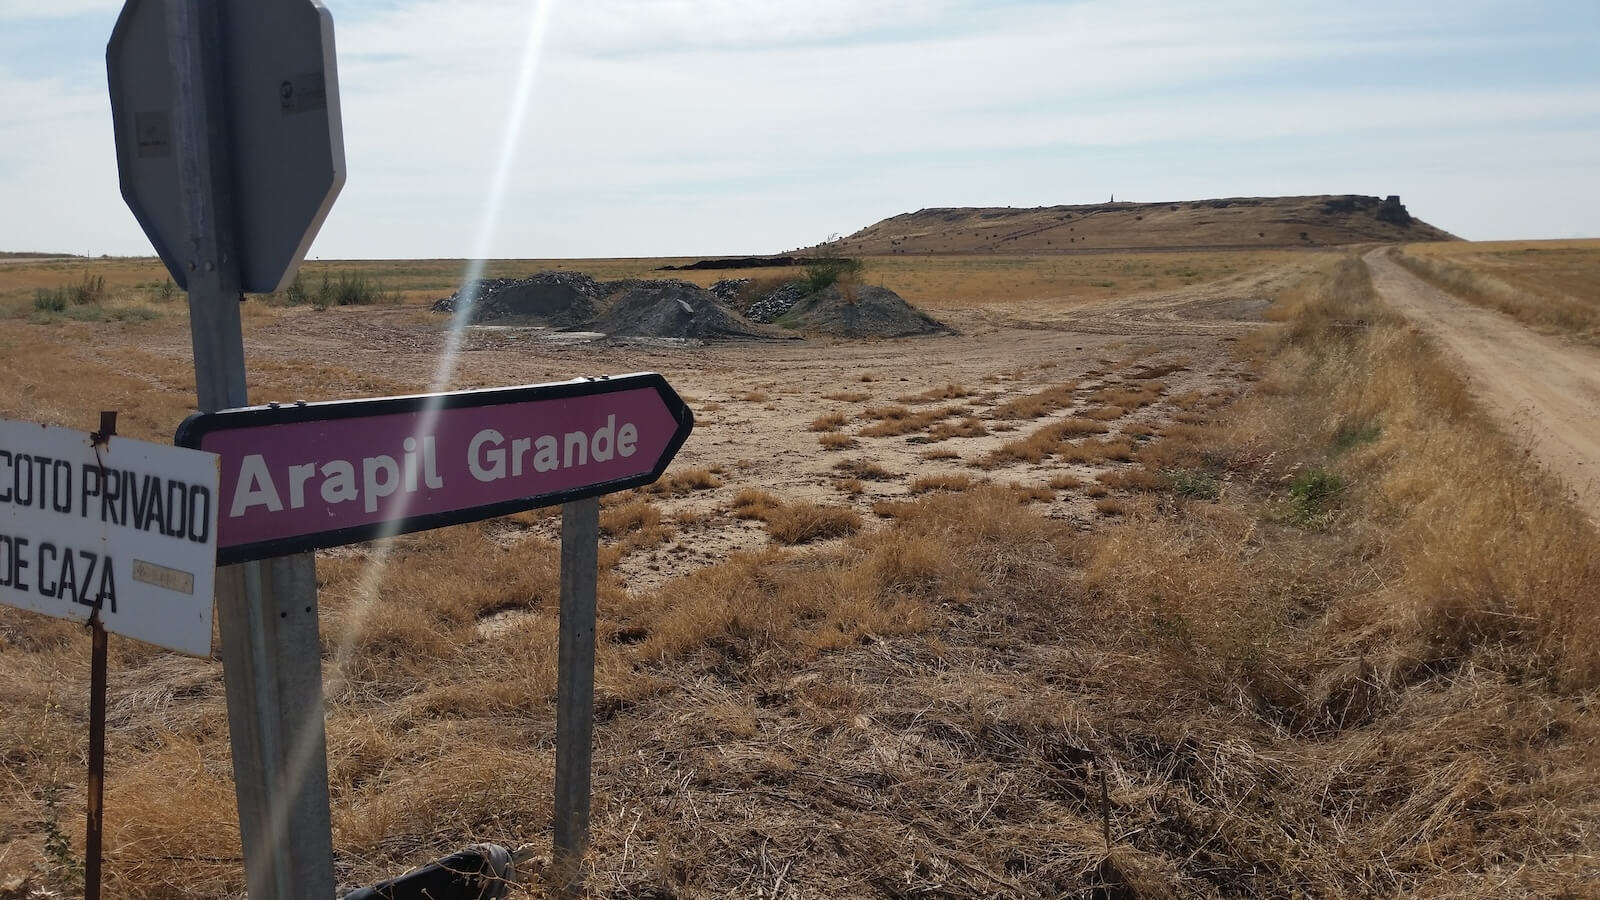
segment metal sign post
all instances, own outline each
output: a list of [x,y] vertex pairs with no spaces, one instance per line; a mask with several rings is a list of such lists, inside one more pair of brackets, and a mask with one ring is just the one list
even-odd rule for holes
[[[88,756],[87,805],[85,840],[85,900],[100,900],[102,880],[103,822],[103,793],[105,758],[105,732],[107,677],[107,634],[100,618],[100,610],[97,606],[91,614],[88,624],[92,637],[91,660],[90,720]],[[100,415],[100,429],[90,436],[97,448],[116,433],[116,411],[103,411]],[[100,475],[103,484],[105,472],[102,465]]]
[[[239,308],[242,290],[275,291],[292,275],[344,180],[330,16],[315,0],[127,0],[106,49],[118,162],[124,196],[176,281],[188,290],[199,408],[205,412],[248,404]],[[231,744],[248,889],[253,900],[300,900],[333,896],[334,889],[314,564],[308,553],[223,569],[217,576],[217,599]]]
[[563,504],[561,529],[556,761],[552,874],[555,889],[561,897],[578,897],[582,888],[582,861],[587,846],[590,818],[594,666],[596,617],[596,586],[598,570],[598,498],[592,498]]

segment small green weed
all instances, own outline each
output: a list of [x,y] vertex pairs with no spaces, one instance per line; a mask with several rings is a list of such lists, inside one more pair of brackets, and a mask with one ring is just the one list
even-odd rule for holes
[[44,853],[50,864],[50,876],[61,886],[71,891],[81,887],[84,879],[83,864],[74,854],[70,839],[61,826],[59,788],[53,781],[44,787],[45,814],[44,829]]
[[1378,424],[1369,423],[1364,425],[1349,425],[1341,427],[1334,435],[1331,450],[1337,455],[1348,451],[1359,445],[1373,443],[1381,436],[1382,430]]
[[1215,477],[1203,471],[1183,469],[1172,469],[1162,472],[1171,482],[1173,491],[1183,496],[1195,499],[1214,501],[1220,498],[1220,483]]
[[1291,523],[1305,527],[1322,527],[1327,524],[1331,505],[1345,488],[1345,481],[1341,476],[1319,468],[1314,468],[1303,472],[1294,478],[1289,487],[1290,509],[1288,518]]

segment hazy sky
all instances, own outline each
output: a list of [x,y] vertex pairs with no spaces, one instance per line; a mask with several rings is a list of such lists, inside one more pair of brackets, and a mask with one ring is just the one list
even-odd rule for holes
[[[540,16],[530,0],[327,0],[336,22],[349,180],[311,252],[313,257],[574,257],[777,252],[926,206],[1017,205],[1323,193],[1400,194],[1414,215],[1469,239],[1600,236],[1600,0],[1487,2],[1236,0],[877,0],[564,0]],[[0,0],[0,248],[146,255],[151,249],[118,193],[103,52],[120,4],[114,0]],[[530,95],[518,104],[516,88],[531,34],[545,35]],[[503,189],[495,191],[497,162],[520,117]]]

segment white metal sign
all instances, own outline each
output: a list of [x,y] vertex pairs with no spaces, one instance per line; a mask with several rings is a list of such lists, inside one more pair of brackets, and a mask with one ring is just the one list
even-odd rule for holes
[[87,620],[97,608],[105,630],[197,656],[209,655],[215,569],[219,468],[214,454],[112,436],[96,446],[87,432],[0,419],[0,603],[59,617]]

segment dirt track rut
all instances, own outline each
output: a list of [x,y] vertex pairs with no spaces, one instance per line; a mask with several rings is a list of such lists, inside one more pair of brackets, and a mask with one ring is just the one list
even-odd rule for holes
[[1572,489],[1578,503],[1594,522],[1600,523],[1600,351],[1554,337],[1534,333],[1502,314],[1470,304],[1419,279],[1379,250],[1365,256],[1378,295],[1431,335],[1461,363],[1474,390],[1509,432],[1525,441],[1537,460]]

